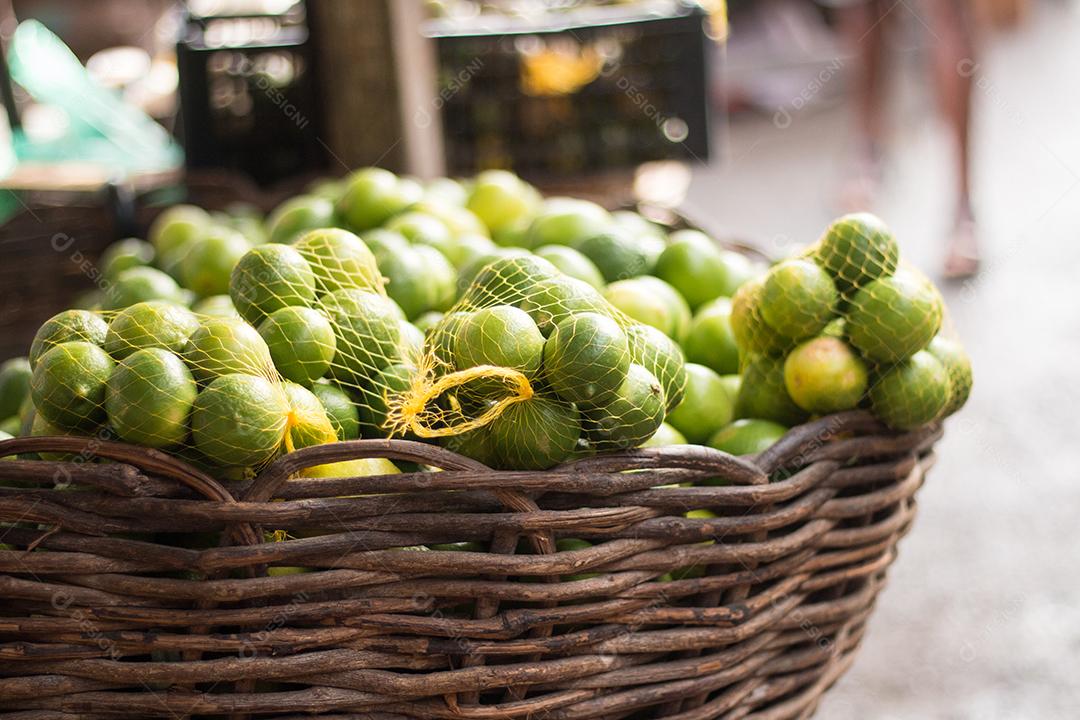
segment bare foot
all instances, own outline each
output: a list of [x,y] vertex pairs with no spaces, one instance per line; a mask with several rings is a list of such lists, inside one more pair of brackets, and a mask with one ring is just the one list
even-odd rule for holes
[[883,173],[880,153],[870,150],[862,153],[852,164],[845,179],[840,188],[838,196],[838,201],[841,212],[846,213],[866,211],[873,208],[879,192]]
[[980,259],[977,238],[977,227],[973,219],[967,218],[958,221],[954,227],[950,237],[944,268],[944,276],[949,279],[960,279],[969,278],[977,274],[980,264]]

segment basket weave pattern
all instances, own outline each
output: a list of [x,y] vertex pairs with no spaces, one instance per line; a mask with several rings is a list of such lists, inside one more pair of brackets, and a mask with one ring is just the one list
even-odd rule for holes
[[[804,718],[812,714],[823,692],[849,667],[900,537],[908,530],[940,426],[905,434],[890,433],[864,412],[829,416],[797,428],[758,457],[738,459],[706,448],[683,446],[588,457],[547,472],[498,472],[436,447],[402,440],[362,440],[309,448],[286,455],[248,483],[221,483],[160,452],[78,438],[27,438],[0,442],[2,455],[45,450],[111,458],[114,464],[6,460],[0,463],[0,485],[0,502],[0,619],[0,717],[256,717],[395,718]],[[333,479],[296,478],[303,467],[359,457],[386,457],[438,466],[444,471]],[[481,542],[486,551],[416,551],[403,547],[468,541]],[[584,539],[593,546],[556,552],[557,538]],[[297,574],[267,573],[267,565],[313,568]],[[717,517],[685,517],[685,512],[703,507]],[[271,531],[286,531],[288,540],[263,542]],[[693,565],[705,573],[676,573]]]

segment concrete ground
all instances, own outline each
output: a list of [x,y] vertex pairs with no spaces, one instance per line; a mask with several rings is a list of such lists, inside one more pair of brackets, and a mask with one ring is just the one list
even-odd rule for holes
[[[951,210],[949,149],[933,107],[918,51],[902,52],[885,191],[877,210],[892,226],[906,255],[941,283],[955,328],[973,358],[976,388],[966,409],[948,421],[937,464],[920,496],[920,513],[913,532],[906,538],[855,665],[822,702],[818,717],[834,720],[1066,719],[1080,717],[1080,446],[1076,437],[1080,387],[1077,376],[1080,353],[1080,130],[1080,5],[1043,5],[1021,31],[988,39],[977,61],[975,99],[975,201],[985,243],[984,269],[975,281],[945,285],[938,276]],[[814,240],[837,211],[831,202],[846,158],[847,116],[842,107],[793,111],[790,124],[781,129],[768,116],[738,120],[730,128],[725,158],[695,172],[686,207],[723,235],[750,239],[775,252]],[[914,3],[899,2],[894,12],[910,13]]]

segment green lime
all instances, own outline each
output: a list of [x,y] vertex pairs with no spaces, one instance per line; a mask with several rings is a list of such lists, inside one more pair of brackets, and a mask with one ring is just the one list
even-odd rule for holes
[[[11,439],[17,436],[21,428],[21,424],[18,418],[13,416],[6,419],[0,422],[0,440],[4,440]],[[3,459],[13,459],[13,456],[8,456]]]
[[318,178],[310,182],[306,187],[306,192],[310,195],[327,199],[334,203],[339,198],[343,190],[343,178]]
[[335,228],[310,231],[303,236],[293,245],[308,262],[315,276],[317,290],[320,295],[327,294],[346,288],[375,289],[381,286],[382,278],[374,256],[365,243],[353,233]]
[[[461,268],[458,280],[458,295],[463,295],[471,289],[480,273],[498,260],[508,260],[516,258],[531,258],[532,254],[522,248],[497,248],[476,258]],[[484,292],[490,297],[490,293]]]
[[643,276],[611,283],[604,292],[604,296],[612,306],[636,321],[655,327],[668,336],[678,341],[685,337],[691,321],[691,312],[686,302],[675,289],[659,278]]
[[648,274],[652,272],[663,249],[663,242],[647,235],[634,235],[614,225],[603,232],[585,238],[576,243],[575,247],[595,264],[607,282],[613,282]]
[[654,375],[641,365],[631,362],[626,379],[613,398],[602,406],[584,410],[582,416],[587,438],[599,450],[634,448],[647,441],[658,429],[664,420],[666,403],[662,385]]
[[273,372],[273,362],[267,345],[256,329],[240,319],[226,318],[206,318],[192,334],[184,351],[184,358],[196,379],[201,383],[207,383],[216,377],[231,374],[242,374],[266,376]]
[[232,272],[227,292],[240,315],[249,322],[258,325],[268,315],[281,308],[292,306],[309,306],[315,298],[316,290],[315,276],[310,265],[296,248],[288,245],[269,243],[254,247],[241,257]]
[[[24,435],[31,437],[56,437],[60,436],[77,437],[86,437],[83,432],[61,428],[49,422],[39,415],[35,415],[28,430]],[[76,456],[72,453],[62,453],[40,452],[35,456],[43,461],[61,461],[72,462],[76,460]]]
[[685,395],[681,403],[668,414],[666,421],[684,435],[689,442],[695,444],[704,444],[717,430],[732,421],[735,397],[731,396],[728,387],[717,373],[702,365],[686,363],[687,381]]
[[379,269],[387,281],[386,292],[402,309],[408,318],[413,318],[432,308],[435,291],[433,279],[429,276],[428,267],[424,256],[398,233],[381,229],[377,229],[365,234],[364,240],[373,253]]
[[894,275],[869,282],[854,295],[847,313],[846,330],[849,340],[869,361],[880,363],[894,363],[907,358],[926,347],[940,329],[943,316],[943,301],[938,291],[928,279],[913,270],[901,268]]
[[440,177],[428,181],[424,188],[424,199],[459,205],[463,205],[467,202],[468,192],[462,183],[452,178]]
[[182,443],[188,435],[188,420],[197,392],[195,380],[183,361],[174,353],[158,347],[149,347],[133,352],[118,364],[108,379],[106,390],[105,405],[109,423],[122,440],[154,448],[162,448]]
[[336,205],[337,214],[354,230],[363,231],[382,225],[392,217],[420,200],[423,195],[423,188],[414,181],[400,178],[389,171],[379,168],[370,167],[357,170],[346,178],[343,192]]
[[787,391],[784,375],[784,360],[767,356],[751,356],[744,366],[741,383],[735,407],[735,418],[752,418],[770,420],[789,427],[800,424],[807,419],[808,413],[795,404]]
[[532,248],[553,244],[575,247],[583,240],[601,234],[615,225],[610,213],[597,204],[584,200],[562,197],[553,197],[544,201],[542,208],[528,227],[524,240],[526,246]]
[[661,240],[665,239],[665,232],[663,228],[640,214],[636,212],[628,210],[619,210],[611,213],[611,217],[617,225],[635,235],[647,235],[655,237]]
[[910,430],[921,426],[941,416],[950,401],[950,377],[947,369],[939,360],[927,351],[919,351],[906,360],[898,362],[875,379],[869,390],[869,395],[873,412],[890,427],[900,430]]
[[7,360],[0,364],[0,418],[6,418],[17,415],[21,406],[29,395],[32,375],[32,370],[28,359],[20,357]]
[[202,299],[192,305],[192,312],[199,316],[240,318],[239,313],[234,306],[231,298],[227,294],[210,296]]
[[195,449],[215,464],[226,466],[259,466],[270,460],[282,445],[289,422],[290,407],[283,389],[263,377],[245,374],[228,374],[216,378],[196,397],[191,415],[192,437]]
[[500,464],[496,456],[489,425],[456,435],[452,435],[441,438],[440,443],[446,449],[477,461],[489,467],[495,467]]
[[300,195],[289,199],[277,206],[268,217],[267,222],[269,241],[273,243],[292,243],[308,231],[323,228],[333,227],[335,223],[333,203],[329,199],[315,195]]
[[571,315],[587,312],[610,314],[612,309],[597,289],[581,280],[565,276],[558,276],[542,280],[529,289],[518,305],[532,317],[543,334],[548,337],[558,324]]
[[738,348],[731,323],[731,302],[728,298],[720,297],[700,307],[691,322],[683,344],[683,348],[689,361],[704,365],[723,375],[737,373],[739,369],[739,359]]
[[428,311],[419,316],[412,324],[426,336],[429,333],[443,320],[446,314],[436,311]]
[[113,243],[102,254],[98,264],[103,278],[114,282],[122,271],[135,267],[150,266],[155,258],[155,251],[153,245],[143,240],[135,238],[129,238]]
[[[967,401],[973,385],[973,373],[970,359],[960,343],[938,334],[927,347],[927,351],[943,364],[948,374],[950,382],[950,399],[943,411],[943,416],[950,416],[962,408]],[[0,369],[0,376],[4,373]]]
[[491,238],[497,245],[505,247],[514,247],[525,248],[529,247],[528,228],[528,223],[524,223],[519,225],[509,225],[491,233]]
[[891,232],[881,219],[869,213],[848,214],[837,219],[829,226],[816,246],[812,248],[810,257],[830,274],[834,280],[837,288],[846,299],[850,299],[850,293],[879,278],[890,276],[896,271],[899,261],[899,247]]
[[511,226],[520,226],[528,222],[540,207],[541,198],[537,190],[514,174],[504,170],[488,170],[477,175],[474,180],[466,202],[466,207],[480,218],[492,234]]
[[453,236],[459,238],[465,235],[472,235],[489,236],[489,232],[483,222],[472,212],[461,205],[452,203],[440,198],[427,198],[411,207],[412,209],[438,218],[447,226]]
[[626,379],[631,359],[627,335],[613,319],[596,313],[587,312],[570,316],[559,323],[544,344],[543,363],[546,379],[558,395],[564,400],[586,406],[601,406],[613,399]]
[[446,256],[458,271],[462,271],[479,258],[490,254],[497,249],[497,245],[489,238],[483,235],[475,234],[465,234],[455,238],[443,251]]
[[106,289],[102,305],[103,309],[114,310],[125,308],[140,302],[151,300],[164,300],[182,305],[187,304],[185,296],[176,281],[164,272],[150,267],[134,267],[120,273],[113,284]]
[[424,352],[425,338],[425,333],[417,326],[405,320],[400,320],[400,326],[401,334],[400,357],[412,364],[418,364],[423,356]]
[[275,367],[284,378],[296,384],[307,386],[327,373],[333,362],[336,350],[336,340],[333,327],[325,315],[311,308],[292,306],[279,309],[269,315],[258,327],[258,333],[266,343]]
[[154,221],[149,230],[148,237],[156,251],[159,259],[164,256],[190,246],[201,237],[212,223],[212,219],[208,213],[202,209],[191,205],[176,205],[161,212]]
[[568,246],[556,245],[548,245],[539,248],[535,251],[536,255],[550,262],[559,270],[566,275],[585,282],[598,289],[602,289],[606,283],[600,271],[592,261],[580,252]]
[[392,301],[378,294],[353,288],[346,288],[322,297],[322,309],[327,315],[335,332],[337,353],[330,375],[343,384],[358,387],[382,368],[399,357],[401,340],[400,311]]
[[736,421],[716,432],[708,442],[708,446],[736,456],[755,455],[764,451],[786,434],[787,428],[775,422],[764,420],[744,418]]
[[653,435],[640,447],[666,447],[687,444],[686,438],[676,429],[666,422],[663,422]]
[[672,234],[671,241],[656,262],[655,275],[669,283],[684,297],[691,308],[696,308],[718,297],[731,295],[744,280],[749,268],[749,262],[741,256],[725,252],[710,238],[700,231],[684,230]]
[[97,314],[83,310],[65,310],[48,319],[38,330],[32,342],[28,357],[31,368],[35,368],[40,357],[47,351],[57,344],[74,341],[82,341],[98,345],[104,345],[109,325]]
[[250,241],[237,231],[217,225],[206,236],[195,243],[186,255],[180,265],[180,272],[183,285],[200,297],[229,293],[231,274],[239,261],[251,247]]
[[461,323],[454,346],[455,368],[462,370],[483,365],[490,365],[513,368],[531,377],[539,371],[545,347],[545,340],[536,324],[528,314],[519,308],[505,305],[500,305],[474,311]]
[[562,277],[561,273],[549,262],[530,254],[521,255],[504,253],[499,257],[494,258],[477,273],[468,292],[464,294],[470,303],[480,306],[495,304],[516,305],[528,297],[544,281]]
[[396,232],[412,243],[430,246],[443,251],[453,244],[454,239],[453,235],[445,222],[433,215],[419,211],[407,211],[394,217],[384,225],[386,230]]
[[300,473],[302,477],[317,478],[335,478],[344,477],[348,478],[397,474],[401,472],[391,461],[383,458],[369,458],[349,460],[315,466],[307,468]]
[[792,259],[782,262],[770,269],[766,276],[760,300],[760,311],[766,323],[783,336],[795,340],[806,338],[818,334],[833,317],[839,299],[834,285],[827,273],[813,263],[805,260]]
[[458,274],[455,268],[441,251],[434,247],[422,245],[415,245],[414,250],[421,258],[425,275],[429,283],[428,299],[429,309],[444,311],[448,310],[454,303],[457,297],[457,288]]
[[675,342],[658,330],[648,325],[634,324],[625,329],[632,362],[642,365],[659,380],[664,390],[667,411],[671,411],[681,403],[684,396],[687,380],[686,361],[682,351]]
[[324,408],[339,440],[353,440],[360,438],[360,431],[358,411],[348,394],[338,386],[326,381],[320,381],[312,385],[311,391],[319,400]]
[[115,359],[120,360],[136,350],[143,348],[158,347],[177,353],[182,352],[190,337],[199,326],[199,322],[194,313],[184,307],[168,301],[152,300],[132,305],[118,312],[110,321],[103,348]]
[[866,365],[847,343],[838,338],[823,336],[802,343],[789,354],[784,365],[785,385],[789,395],[799,407],[811,413],[827,414],[856,408],[867,389],[868,373]]
[[764,276],[758,276],[748,281],[741,286],[732,298],[731,317],[731,325],[740,353],[740,357],[756,354],[776,355],[783,354],[793,343],[775,330],[765,322],[761,312],[761,304],[765,281]]
[[389,433],[387,422],[391,404],[397,396],[410,388],[416,370],[414,366],[404,363],[394,363],[387,366],[374,375],[368,387],[364,389],[362,401],[358,404],[359,418],[363,434],[372,437],[387,437]]
[[87,342],[76,341],[57,344],[43,354],[35,367],[31,382],[31,395],[38,414],[45,420],[63,429],[92,429],[105,419],[104,402],[106,384],[115,364],[103,349]]
[[289,406],[288,425],[286,436],[286,447],[292,450],[335,442],[339,439],[336,429],[318,397],[309,390],[292,382],[284,382],[282,388]]
[[537,396],[515,403],[507,407],[502,414],[490,423],[490,438],[492,447],[501,467],[516,470],[545,470],[567,460],[575,451],[581,432],[579,413],[571,404]]

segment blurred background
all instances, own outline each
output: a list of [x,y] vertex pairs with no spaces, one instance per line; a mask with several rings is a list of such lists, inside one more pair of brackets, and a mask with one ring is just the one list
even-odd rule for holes
[[1080,504],[1074,408],[1080,399],[1074,367],[1080,348],[1080,299],[1074,278],[1080,263],[1080,2],[1069,0],[779,0],[592,2],[579,0],[0,0],[0,319],[0,359],[21,354],[40,323],[94,285],[96,257],[115,238],[140,236],[161,208],[181,201],[255,217],[318,180],[371,164],[424,178],[469,175],[492,166],[512,169],[550,194],[578,194],[614,207],[638,201],[660,213],[677,213],[718,237],[749,244],[776,258],[816,239],[832,217],[852,209],[871,209],[890,223],[907,257],[942,285],[955,329],[973,357],[976,379],[972,401],[948,426],[937,467],[924,488],[916,530],[905,541],[860,657],[818,710],[822,718],[1075,718],[1080,707],[1080,568],[1075,513]]

